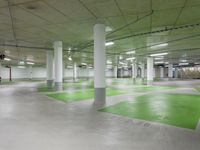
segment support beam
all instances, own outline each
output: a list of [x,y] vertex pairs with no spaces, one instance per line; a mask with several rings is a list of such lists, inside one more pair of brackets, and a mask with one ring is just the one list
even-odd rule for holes
[[62,41],[57,41],[55,42],[54,43],[54,55],[55,63],[54,61],[55,65],[54,64],[55,68],[55,87],[57,91],[62,90],[63,75],[62,71],[63,73],[63,62],[62,51],[63,53],[62,46]]
[[46,52],[46,68],[47,72],[46,70],[47,74],[46,75],[47,85],[51,87],[53,85],[54,75],[53,73],[54,69],[53,71],[54,66],[53,59],[54,61],[53,55],[53,51],[49,51],[51,50],[47,51]]
[[153,83],[154,68],[153,58],[151,57],[147,57],[147,83],[148,85],[152,85]]
[[94,99],[95,98],[94,104],[98,105],[102,105],[105,104],[106,100],[106,81],[105,77],[106,61],[105,44],[105,25],[101,24],[96,24],[94,27],[94,81],[95,95]]
[[114,66],[114,78],[117,78],[118,68],[118,66]]

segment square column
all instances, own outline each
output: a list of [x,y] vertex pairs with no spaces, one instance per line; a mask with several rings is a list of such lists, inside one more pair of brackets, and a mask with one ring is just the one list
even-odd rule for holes
[[169,64],[168,67],[168,78],[171,79],[173,78],[173,64]]
[[54,74],[54,69],[53,71],[54,67],[53,68],[54,62],[53,64],[54,60],[54,56],[52,55],[54,55],[53,51],[46,51],[46,73],[47,71],[46,77],[47,85],[51,87],[53,84],[54,76],[53,72]]
[[55,65],[54,63],[55,71],[55,87],[57,91],[62,90],[63,74],[63,61],[62,50],[63,52],[62,47],[62,41],[57,41],[55,42],[54,43],[54,56],[55,62],[54,60]]
[[78,64],[74,63],[73,68],[73,80],[76,81],[77,79],[77,65]]
[[106,42],[105,35],[105,25],[101,24],[96,24],[94,27],[94,81],[95,95],[94,100],[95,98],[94,104],[101,105],[105,103],[106,101],[106,80],[105,76],[106,62],[105,42]]
[[117,78],[118,68],[118,66],[114,66],[114,78]]
[[154,70],[154,66],[153,59],[152,57],[148,57],[147,60],[147,83],[148,85],[152,85],[153,83]]
[[164,78],[164,67],[160,67],[160,78]]
[[134,59],[132,62],[132,75],[133,83],[137,82],[136,81],[137,73],[137,68],[136,61]]

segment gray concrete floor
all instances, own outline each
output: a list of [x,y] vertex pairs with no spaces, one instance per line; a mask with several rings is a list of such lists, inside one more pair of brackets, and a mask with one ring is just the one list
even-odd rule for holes
[[[36,83],[30,83],[27,82],[14,85],[0,87],[0,150],[200,150],[200,135],[198,131],[189,130],[166,125],[122,117],[107,113],[98,112],[93,106],[93,102],[92,100],[70,103],[64,103],[59,101],[53,100],[42,94],[37,93],[35,90]],[[120,101],[133,99],[133,97],[140,94],[135,93],[117,96],[107,98],[107,105],[119,102]]]

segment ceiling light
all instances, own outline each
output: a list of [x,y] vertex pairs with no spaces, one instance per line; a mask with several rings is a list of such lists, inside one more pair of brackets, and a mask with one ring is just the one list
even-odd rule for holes
[[72,61],[71,55],[68,59],[68,60]]
[[183,63],[187,62],[187,60],[180,60],[180,62],[184,62]]
[[200,64],[200,62],[196,62],[193,64],[198,65]]
[[12,59],[6,58],[4,58],[4,60],[9,61]]
[[128,58],[125,60],[134,60],[136,58],[134,57],[130,57],[132,58]]
[[165,62],[165,64],[169,64],[169,62]]
[[72,48],[70,47],[68,49],[70,52]]
[[179,67],[180,66],[188,65],[190,63],[179,63]]
[[91,69],[94,67],[90,66],[87,68]]
[[122,59],[124,58],[121,56],[119,56],[120,61]]
[[151,46],[151,49],[159,48],[168,46],[168,43],[161,43],[163,44],[158,44]]
[[111,32],[112,30],[112,28],[108,26],[106,26],[106,30],[105,28],[106,32]]
[[164,64],[164,62],[162,61],[158,61],[160,62],[155,62],[155,64]]
[[24,61],[20,61],[19,63],[20,65],[24,65],[26,63]]
[[149,55],[152,57],[159,56],[167,55],[169,53],[158,53],[157,54],[153,54]]
[[127,52],[125,53],[127,54],[135,54],[135,51],[129,51]]
[[80,63],[85,66],[88,64],[86,63]]
[[111,64],[113,63],[109,60],[107,60],[107,64]]
[[24,66],[18,66],[18,68],[23,69],[26,67]]
[[153,59],[157,60],[162,60],[164,58],[162,57],[157,57]]
[[119,62],[119,64],[124,65],[127,63]]
[[105,46],[109,46],[114,45],[114,42],[109,42],[105,43]]
[[32,65],[36,64],[32,62],[27,62],[27,64]]

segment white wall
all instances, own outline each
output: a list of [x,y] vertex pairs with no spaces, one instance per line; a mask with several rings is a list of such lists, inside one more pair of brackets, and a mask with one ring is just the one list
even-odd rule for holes
[[[30,68],[30,67],[23,68],[19,68],[14,66],[12,68],[12,79],[31,79],[29,78],[38,79],[46,79],[46,68],[44,67],[32,67],[32,72]],[[78,66],[77,71],[78,78],[84,77],[88,77],[93,78],[94,74],[94,69],[88,68],[79,68]],[[2,66],[1,71],[1,75],[2,79],[9,79],[9,68]],[[66,68],[64,72],[64,77],[67,78],[73,78],[73,68]],[[114,70],[112,69],[107,69],[106,72],[106,77],[114,77]]]

